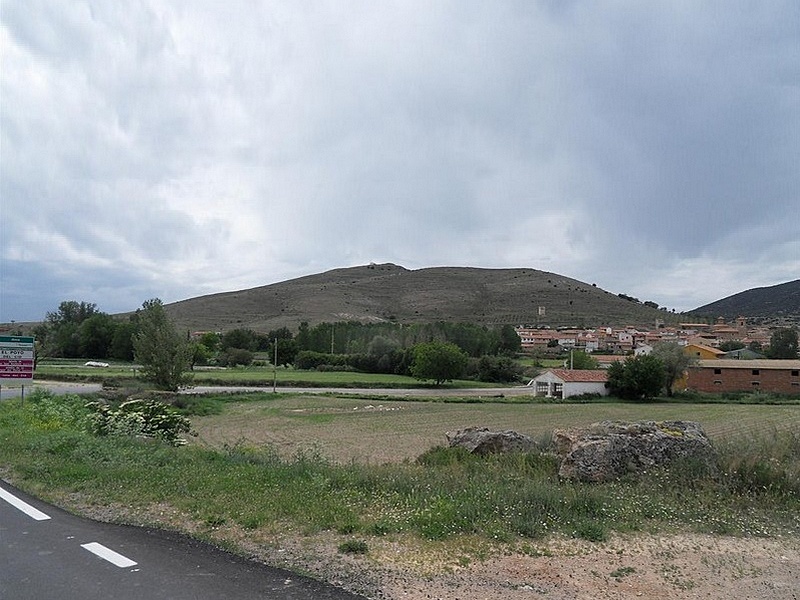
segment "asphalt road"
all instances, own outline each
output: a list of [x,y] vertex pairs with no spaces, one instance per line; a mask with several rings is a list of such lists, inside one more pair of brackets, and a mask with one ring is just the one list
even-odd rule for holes
[[0,599],[29,600],[356,600],[364,598],[305,577],[250,561],[181,535],[151,529],[111,525],[80,518],[30,497],[0,479]]

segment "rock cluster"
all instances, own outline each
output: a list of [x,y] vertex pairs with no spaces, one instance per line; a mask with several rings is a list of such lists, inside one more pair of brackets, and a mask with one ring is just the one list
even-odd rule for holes
[[467,449],[470,453],[481,455],[510,452],[526,452],[536,449],[536,442],[528,436],[512,431],[492,431],[487,428],[479,428],[473,427],[453,432],[448,432],[446,436],[450,447],[461,447]]
[[[620,477],[639,474],[654,468],[666,467],[680,460],[691,460],[698,472],[713,473],[716,466],[716,453],[700,424],[689,421],[640,421],[636,422],[604,421],[584,427],[553,430],[553,445],[560,462],[559,474],[561,478],[592,482],[611,481]],[[529,452],[537,449],[537,443],[528,436],[512,431],[493,431],[487,428],[473,427],[445,434],[450,447],[461,447],[476,455],[484,455],[509,452]]]
[[702,427],[697,422],[683,421],[646,421],[634,422],[604,421],[585,427],[553,431],[553,440],[556,452],[561,460],[559,475],[564,478],[595,482],[608,481],[627,475],[639,473],[655,467],[667,466],[678,459],[691,459],[708,472],[714,470],[716,454]]

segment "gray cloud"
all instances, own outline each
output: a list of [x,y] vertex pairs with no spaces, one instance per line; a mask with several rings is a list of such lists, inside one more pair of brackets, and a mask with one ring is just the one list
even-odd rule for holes
[[800,150],[800,9],[796,3],[636,3],[598,6],[583,2],[288,3],[206,2],[57,3],[4,0],[0,14],[3,51],[0,73],[2,258],[0,321],[39,319],[65,299],[89,300],[108,312],[131,310],[153,296],[172,301],[205,293],[250,287],[342,266],[389,260],[411,268],[442,265],[541,268],[684,310],[751,287],[780,283],[800,275],[797,226]]

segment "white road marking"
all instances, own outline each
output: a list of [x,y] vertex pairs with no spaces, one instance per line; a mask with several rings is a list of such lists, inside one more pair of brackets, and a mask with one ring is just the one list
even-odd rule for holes
[[1,498],[30,517],[38,521],[50,519],[51,517],[13,495],[1,487],[0,488],[0,498]]
[[96,542],[82,544],[81,547],[110,562],[116,566],[123,568],[136,565],[137,563],[118,553]]

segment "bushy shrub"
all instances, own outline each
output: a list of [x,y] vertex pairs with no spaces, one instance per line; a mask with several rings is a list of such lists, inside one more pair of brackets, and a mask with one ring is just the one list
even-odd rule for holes
[[310,351],[300,351],[295,358],[295,368],[303,370],[311,370],[316,369],[321,365],[345,366],[347,362],[347,355],[325,353]]
[[234,367],[238,365],[247,366],[253,363],[254,353],[250,350],[239,348],[229,348],[224,353],[219,356],[218,361],[221,365],[225,365],[230,367]]
[[477,377],[480,381],[496,383],[511,383],[520,381],[522,371],[520,366],[512,359],[506,356],[494,356],[484,355],[478,361]]
[[116,408],[99,402],[94,402],[87,404],[93,411],[89,421],[89,428],[92,433],[102,436],[127,436],[159,439],[171,445],[183,445],[187,441],[180,435],[192,432],[190,420],[170,407],[156,400],[148,399],[137,399],[124,402]]
[[49,391],[37,388],[26,400],[26,410],[33,418],[40,429],[53,430],[71,426],[82,427],[88,417],[89,413],[85,407],[85,401],[78,395],[68,395],[58,396]]

